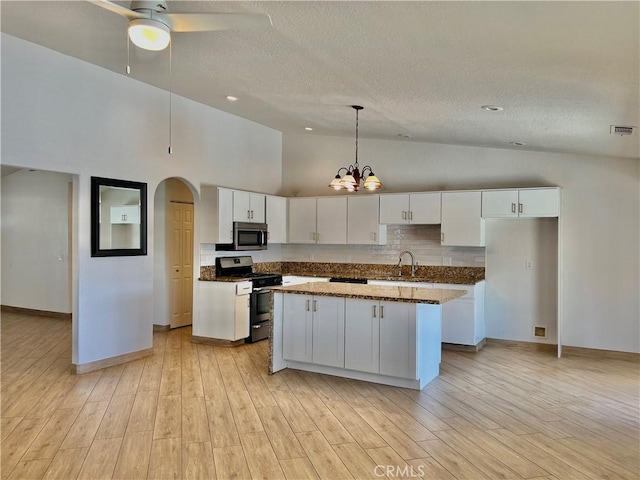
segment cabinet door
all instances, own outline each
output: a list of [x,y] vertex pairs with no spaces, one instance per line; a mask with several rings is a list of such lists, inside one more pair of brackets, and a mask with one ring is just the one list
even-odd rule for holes
[[233,221],[240,222],[247,222],[251,221],[250,219],[251,205],[250,201],[251,199],[251,195],[249,192],[237,191],[233,191]]
[[266,207],[265,218],[268,225],[268,242],[280,244],[286,243],[287,229],[287,199],[284,197],[279,197],[270,195],[266,195]]
[[140,205],[125,205],[123,207],[124,219],[124,223],[131,224],[140,224]]
[[345,299],[337,297],[314,296],[312,300],[313,325],[312,330],[312,362],[315,364],[344,368],[345,341],[344,332],[345,310]]
[[499,218],[518,217],[518,190],[512,190],[510,191],[485,191],[481,193],[482,203],[482,217],[487,218]]
[[442,192],[442,207],[441,244],[453,246],[485,246],[484,221],[481,217],[481,191],[473,191],[471,192]]
[[408,218],[409,216],[409,195],[396,195],[380,195],[380,201],[379,224],[405,224],[409,222]]
[[120,224],[125,223],[124,219],[124,215],[123,206],[112,206],[110,209],[110,223],[113,224]]
[[218,188],[217,196],[217,239],[214,243],[233,243],[233,191],[228,189]]
[[250,193],[250,222],[261,223],[265,223],[265,195],[257,193]]
[[289,198],[289,243],[315,243],[316,231],[316,198]]
[[345,350],[344,367],[347,369],[375,373],[379,373],[380,337],[378,312],[380,303],[374,301],[353,299],[347,299],[345,310]]
[[379,315],[380,327],[380,374],[412,379],[416,379],[416,305],[411,303],[391,302],[381,302]]
[[433,192],[435,193],[410,194],[409,217],[409,223],[414,224],[441,224],[441,192]]
[[310,363],[312,360],[312,322],[311,307],[312,297],[307,295],[284,294],[283,297],[283,359],[290,360]]
[[347,218],[348,222],[347,231],[347,244],[378,244],[381,240],[379,237],[379,225],[378,221],[379,215],[379,195],[372,195],[370,196],[348,197],[347,202]]
[[520,217],[555,217],[559,216],[559,201],[560,193],[558,188],[551,188],[547,189],[528,189],[519,191],[519,207]]
[[235,296],[235,311],[234,332],[235,330],[234,340],[239,340],[249,336],[250,319],[249,294]]
[[318,244],[338,244],[343,245],[347,243],[347,197],[339,198],[317,198],[317,215],[316,220],[317,224],[316,235],[316,240]]
[[474,304],[473,299],[456,299],[442,305],[442,342],[463,345],[476,345],[475,339]]

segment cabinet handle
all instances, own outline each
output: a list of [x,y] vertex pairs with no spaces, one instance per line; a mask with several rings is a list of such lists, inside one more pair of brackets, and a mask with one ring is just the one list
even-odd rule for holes
[[380,307],[380,317],[381,319],[384,318],[384,307],[382,304]]
[[522,214],[523,212],[523,204],[521,203],[519,203],[519,213]]
[[375,243],[377,240],[377,234],[376,232],[372,232],[372,238]]
[[316,312],[317,310],[317,301],[315,300],[313,300],[313,311]]
[[270,233],[268,230],[267,235],[267,239],[270,240]]
[[413,220],[413,212],[411,211],[409,211],[409,220]]
[[310,311],[310,300],[307,299],[306,302],[306,311]]
[[376,310],[376,305],[373,305],[372,308],[372,317],[375,318],[376,318],[377,315]]
[[247,210],[247,219],[250,219],[250,210]]
[[317,231],[315,234],[315,240],[318,241],[319,241],[319,234]]
[[515,203],[511,203],[511,211],[512,213],[516,213],[516,205]]
[[251,210],[250,219],[253,219],[254,218],[254,214],[253,210]]
[[255,325],[251,327],[254,329],[259,329],[263,326],[261,325]]
[[250,307],[250,298],[247,298],[247,307]]
[[441,242],[444,242],[444,232],[442,232],[441,235]]
[[407,218],[407,213],[406,211],[402,211],[402,215],[401,215],[403,220],[406,220]]

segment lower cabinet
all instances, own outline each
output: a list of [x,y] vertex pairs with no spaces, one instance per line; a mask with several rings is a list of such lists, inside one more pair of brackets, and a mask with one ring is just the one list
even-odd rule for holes
[[346,299],[345,329],[345,368],[360,371],[411,379],[416,379],[416,305],[411,303],[389,302],[379,302],[368,300]]
[[442,284],[434,284],[435,288],[462,290],[468,291],[465,295],[444,304],[442,311],[442,342],[446,343],[470,346],[475,346],[485,338],[484,300],[485,288],[485,281],[472,285]]
[[198,284],[199,296],[198,315],[197,320],[193,322],[192,332],[193,336],[231,341],[237,341],[249,336],[249,318],[250,314],[249,295],[252,287],[251,282],[218,282],[200,281]]
[[284,296],[283,309],[283,359],[329,366],[344,367],[345,336],[345,298],[305,295],[289,294]]

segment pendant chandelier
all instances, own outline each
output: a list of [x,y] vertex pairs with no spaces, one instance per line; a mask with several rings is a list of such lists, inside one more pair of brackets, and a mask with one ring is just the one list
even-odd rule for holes
[[[358,114],[364,107],[356,105],[351,106],[356,112],[355,163],[346,167],[341,167],[334,178],[328,186],[336,190],[341,190],[345,189],[351,192],[357,192],[361,187],[360,183],[364,178],[364,188],[371,190],[376,190],[381,188],[382,184],[368,165],[359,170],[358,157]],[[345,176],[341,177],[341,170],[346,170]]]

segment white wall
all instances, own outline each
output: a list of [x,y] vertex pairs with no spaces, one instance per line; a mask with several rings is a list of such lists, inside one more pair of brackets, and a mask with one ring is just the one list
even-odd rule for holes
[[68,198],[69,188],[72,179],[70,175],[40,171],[21,170],[2,178],[2,226],[1,235],[2,285],[1,304],[10,306],[55,312],[71,313],[69,285],[69,202]]
[[[281,133],[260,125],[177,96],[173,96],[173,155],[168,155],[168,93],[129,78],[7,35],[1,34],[2,84],[2,164],[78,174],[74,213],[77,271],[75,281],[77,290],[73,306],[74,346],[73,363],[82,364],[152,347],[153,313],[154,195],[157,185],[165,178],[180,176],[199,188],[201,183],[213,184],[277,194],[281,184]],[[100,176],[148,183],[148,256],[91,258],[90,253],[90,176]],[[196,198],[196,221],[199,213]]]
[[[623,159],[503,149],[455,146],[401,141],[375,140],[361,138],[359,153],[362,165],[369,164],[382,181],[386,191],[418,191],[451,189],[557,185],[563,188],[563,242],[562,246],[564,278],[561,299],[564,308],[563,345],[636,352],[640,351],[639,291],[640,287],[640,201],[639,160]],[[348,165],[354,158],[353,139],[309,134],[283,134],[283,195],[328,195],[332,193],[326,186],[340,166]]]

